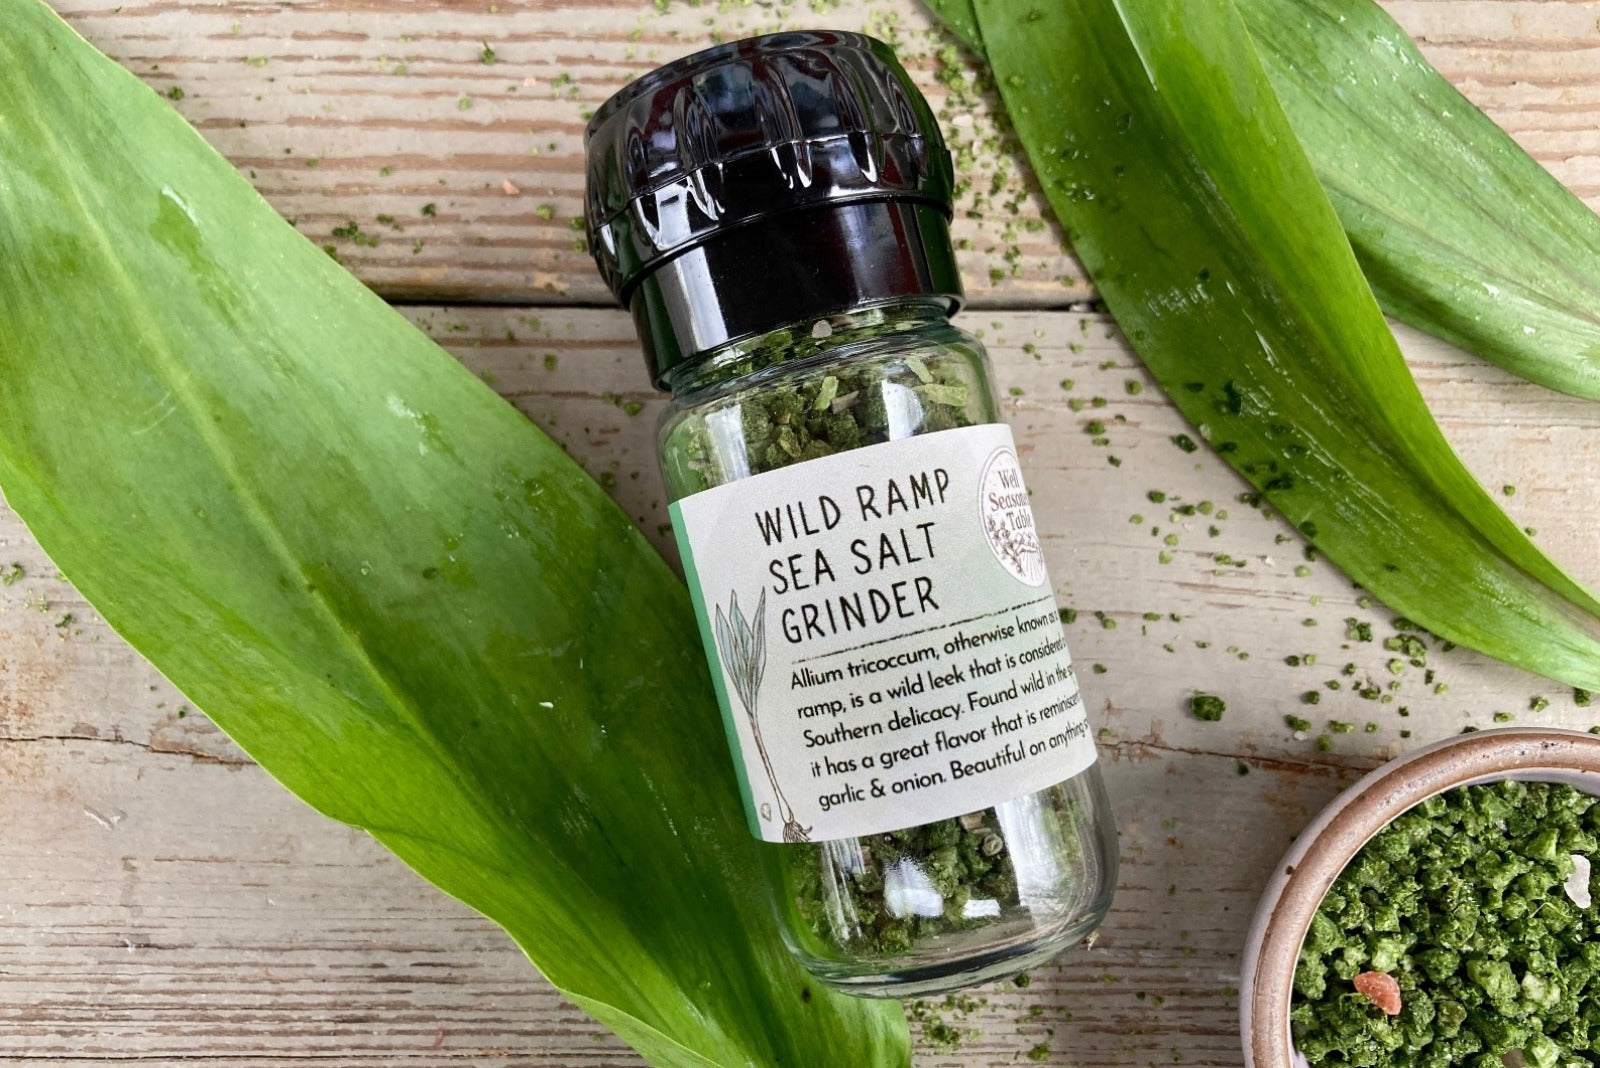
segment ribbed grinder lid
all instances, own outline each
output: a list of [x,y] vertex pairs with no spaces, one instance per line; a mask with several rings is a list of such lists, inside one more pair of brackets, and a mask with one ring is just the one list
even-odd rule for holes
[[658,69],[627,85],[600,108],[587,127],[586,229],[600,273],[620,302],[632,309],[655,376],[710,348],[789,323],[922,293],[958,306],[962,295],[948,235],[953,183],[951,159],[930,108],[886,44],[863,35],[830,30],[772,34],[714,47]]

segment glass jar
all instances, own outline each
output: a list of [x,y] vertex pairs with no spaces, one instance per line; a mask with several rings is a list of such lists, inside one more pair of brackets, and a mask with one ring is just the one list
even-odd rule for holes
[[[818,842],[792,841],[765,847],[775,904],[788,945],[812,973],[840,988],[866,995],[909,997],[941,993],[1021,971],[1049,959],[1099,926],[1109,908],[1117,872],[1117,835],[1097,764],[1063,781],[953,818],[868,835]],[[726,348],[666,379],[673,398],[659,428],[659,457],[672,501],[744,478],[846,451],[934,432],[1000,422],[986,354],[977,340],[951,326],[940,303],[915,299],[787,327]]]
[[945,992],[1031,967],[1091,932],[1105,916],[1116,879],[1116,837],[1015,446],[1000,416],[983,347],[948,322],[962,296],[948,231],[953,180],[950,158],[928,106],[884,44],[855,34],[821,31],[772,35],[714,48],[646,75],[602,106],[588,128],[587,230],[600,272],[633,315],[654,381],[673,396],[657,441],[674,527],[752,833],[764,841],[774,908],[793,953],[825,983],[862,995],[905,997]]

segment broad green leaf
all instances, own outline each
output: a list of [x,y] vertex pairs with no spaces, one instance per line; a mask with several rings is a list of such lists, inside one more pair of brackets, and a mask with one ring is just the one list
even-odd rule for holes
[[1430,416],[1337,221],[1253,51],[1236,47],[1247,32],[1230,0],[1088,0],[1043,6],[1032,0],[977,0],[979,27],[1013,123],[1070,240],[1135,349],[1202,436],[1346,572],[1394,608],[1444,637],[1576,686],[1600,684],[1600,604],[1538,551],[1461,465]]
[[1527,379],[1570,393],[1600,399],[1600,219],[1434,70],[1395,21],[1372,0],[1239,0],[1239,7],[1295,133],[1305,146],[1379,300],[1390,314],[1468,349]]
[[[1432,68],[1400,27],[1372,0],[1237,0],[1273,88],[1345,228],[1372,288],[1387,313],[1461,346],[1523,377],[1564,392],[1600,399],[1600,219]],[[986,52],[971,0],[924,0],[936,16],[975,56]],[[1071,62],[1082,42],[1061,40],[1062,62]]]
[[104,617],[279,780],[324,814],[367,829],[423,876],[504,926],[554,985],[659,1066],[906,1066],[910,1042],[898,1008],[831,995],[793,964],[762,899],[758,846],[748,834],[685,589],[597,487],[550,440],[287,225],[156,95],[85,43],[36,0],[0,0],[0,487],[48,552]]
[[922,0],[940,23],[975,57],[984,58],[985,51],[979,28],[973,0]]

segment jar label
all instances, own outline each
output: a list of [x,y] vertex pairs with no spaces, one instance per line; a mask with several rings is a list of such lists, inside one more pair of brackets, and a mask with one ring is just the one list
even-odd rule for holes
[[756,475],[686,497],[670,510],[753,832],[767,841],[820,841],[874,834],[947,819],[1032,793],[1072,777],[1095,762],[1095,752],[1009,427],[993,424],[943,431],[849,451]]

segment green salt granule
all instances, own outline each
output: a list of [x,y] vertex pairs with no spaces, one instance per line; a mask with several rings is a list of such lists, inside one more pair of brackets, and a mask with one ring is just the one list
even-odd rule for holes
[[[1425,801],[1390,824],[1351,861],[1322,902],[1299,956],[1291,1021],[1296,1047],[1314,1068],[1500,1068],[1514,1052],[1528,1068],[1592,1068],[1600,1058],[1600,911],[1589,860],[1600,846],[1600,810],[1594,797],[1564,784],[1505,782],[1456,789]],[[1374,987],[1374,975],[1398,987],[1398,1012],[1391,1014],[1356,986]]]

